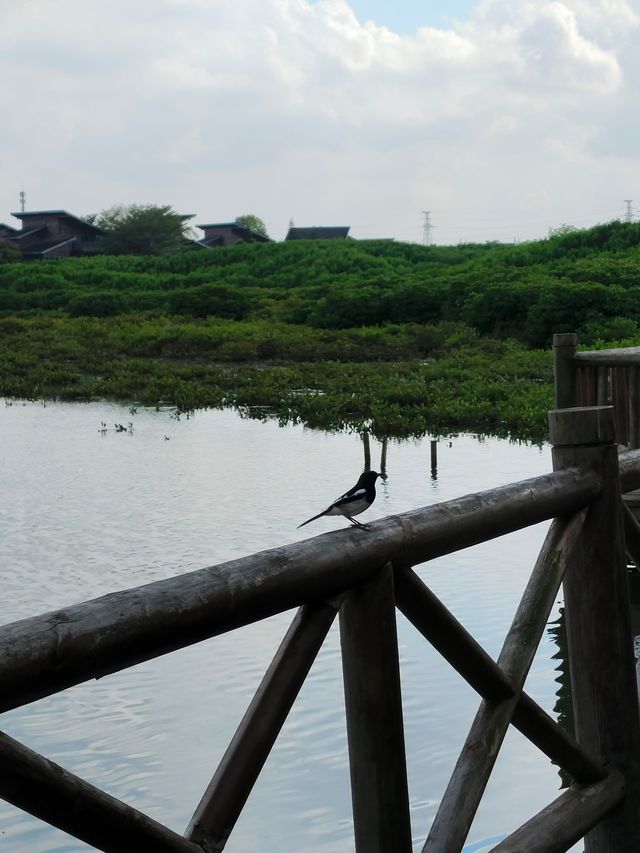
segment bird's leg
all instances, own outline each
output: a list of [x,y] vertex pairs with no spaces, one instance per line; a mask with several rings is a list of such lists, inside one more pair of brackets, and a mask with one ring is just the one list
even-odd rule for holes
[[367,525],[363,524],[359,522],[355,519],[349,516],[346,516],[352,524],[352,526],[357,527],[364,529],[368,529]]

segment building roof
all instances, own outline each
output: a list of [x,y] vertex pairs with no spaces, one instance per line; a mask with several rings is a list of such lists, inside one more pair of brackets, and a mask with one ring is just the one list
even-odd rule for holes
[[21,220],[38,217],[49,217],[53,216],[71,220],[80,225],[99,233],[103,233],[100,228],[82,219],[71,214],[64,210],[42,210],[38,211],[28,211],[12,212],[12,216]]
[[[272,242],[271,238],[257,231],[235,221],[225,222],[201,224],[196,224],[197,227],[203,230],[216,230],[231,229],[241,235],[249,236],[252,239],[259,242]],[[204,240],[198,242],[205,244],[213,238],[205,236]]]
[[284,240],[303,240],[322,239],[345,239],[349,233],[350,226],[322,226],[302,227],[290,226],[289,230]]
[[40,210],[38,211],[28,211],[12,212],[12,216],[19,219],[22,219],[35,216],[49,215],[68,216],[76,219],[65,210]]
[[246,227],[244,226],[240,226],[234,221],[230,221],[226,222],[222,222],[202,224],[196,224],[196,227],[203,229],[219,228],[240,227]]

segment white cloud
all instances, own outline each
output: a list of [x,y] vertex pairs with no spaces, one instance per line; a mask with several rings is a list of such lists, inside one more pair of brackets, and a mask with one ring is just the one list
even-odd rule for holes
[[522,222],[521,237],[578,214],[615,215],[618,197],[633,197],[637,158],[608,152],[608,130],[628,115],[636,84],[627,67],[638,40],[638,15],[626,0],[530,0],[483,0],[469,21],[445,30],[425,26],[409,37],[357,19],[346,0],[235,0],[165,0],[77,4],[76,0],[23,0],[0,9],[0,60],[2,79],[14,81],[0,90],[5,129],[0,140],[0,221],[13,206],[22,179],[32,206],[68,207],[80,213],[130,201],[171,203],[207,219],[227,219],[244,209],[261,214],[276,237],[282,234],[291,215],[299,222],[348,222],[357,234],[419,239],[420,209],[432,208],[438,239],[457,240],[465,216],[478,239],[488,238],[486,221]]

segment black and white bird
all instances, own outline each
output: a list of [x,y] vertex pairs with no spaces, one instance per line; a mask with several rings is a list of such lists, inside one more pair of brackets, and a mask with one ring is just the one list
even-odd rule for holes
[[362,513],[371,506],[376,496],[375,483],[380,474],[374,471],[367,471],[361,474],[355,486],[341,496],[323,511],[310,518],[297,527],[301,527],[323,516],[331,516],[342,515],[351,521],[353,526],[365,527],[353,517]]

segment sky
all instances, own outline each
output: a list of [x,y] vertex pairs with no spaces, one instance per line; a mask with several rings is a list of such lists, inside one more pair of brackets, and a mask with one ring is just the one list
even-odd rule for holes
[[429,239],[437,244],[538,239],[564,224],[583,227],[625,216],[629,198],[634,218],[640,201],[640,0],[479,0],[475,2],[399,0],[87,0],[0,0],[0,222],[19,225],[10,213],[19,209],[19,191],[24,188],[27,210],[64,209],[81,216],[121,204],[167,204],[199,223],[225,222],[247,212],[262,217],[272,238],[282,240],[289,225],[350,225],[352,237],[423,242],[425,211],[429,211]]

